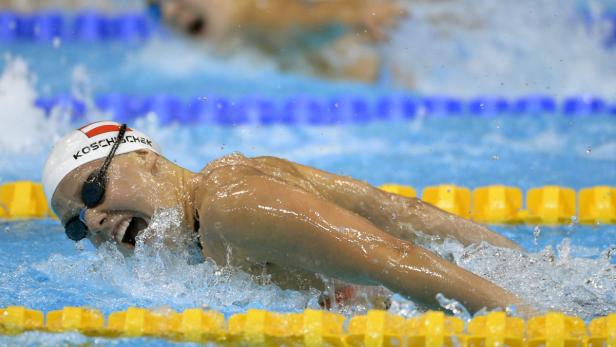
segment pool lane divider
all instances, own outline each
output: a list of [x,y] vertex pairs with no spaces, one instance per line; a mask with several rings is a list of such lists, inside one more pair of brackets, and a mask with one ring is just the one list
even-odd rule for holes
[[0,219],[10,219],[14,220],[21,219],[38,219],[52,217],[53,214],[50,209],[41,183],[28,181],[17,181],[8,183],[0,184]]
[[[472,192],[469,188],[448,184],[425,187],[422,193],[422,200],[450,213],[482,223],[493,224],[522,224],[555,226],[576,223],[589,225],[604,224],[616,224],[616,187],[600,186],[585,188],[576,193],[573,189],[559,186],[547,186],[528,189],[526,193],[526,209],[523,208],[523,191],[516,187],[496,185],[475,188]],[[9,220],[24,220],[48,218],[56,218],[49,207],[40,183],[28,181],[19,181],[0,184],[0,219]],[[397,184],[385,184],[380,186],[382,190],[407,197],[416,197],[416,191],[413,187]]]
[[21,42],[51,43],[58,42],[71,42],[99,44],[103,42],[117,41],[128,43],[142,42],[150,38],[157,29],[158,24],[142,12],[130,12],[114,14],[107,14],[92,10],[78,12],[73,16],[68,16],[59,11],[48,10],[28,13],[20,13],[8,11],[0,11],[0,43]]
[[508,316],[503,312],[492,312],[465,322],[458,317],[448,316],[442,312],[430,311],[415,317],[407,318],[380,310],[370,310],[365,314],[346,318],[340,314],[321,310],[307,309],[300,313],[279,313],[256,309],[232,315],[226,320],[221,312],[196,308],[177,312],[173,310],[153,311],[144,308],[130,307],[126,311],[114,312],[107,317],[106,324],[104,315],[96,309],[77,307],[68,307],[47,313],[45,321],[43,312],[19,306],[11,306],[0,310],[0,335],[15,335],[28,331],[40,331],[53,333],[78,332],[86,336],[114,338],[119,337],[146,337],[167,339],[171,341],[205,343],[209,342],[236,345],[277,346],[281,345],[296,346],[424,346],[428,347],[455,346],[495,347],[500,346],[597,346],[616,347],[616,314],[595,318],[588,325],[580,318],[555,312],[551,312],[525,320]]
[[[300,124],[320,126],[365,123],[392,120],[408,120],[418,117],[461,117],[465,116],[480,117],[558,115],[577,117],[616,115],[616,101],[590,96],[571,96],[559,99],[543,95],[526,95],[509,98],[498,96],[480,96],[464,99],[445,96],[400,94],[375,97],[349,96],[315,97],[298,95],[282,98],[251,96],[236,98],[229,98],[220,96],[200,97],[185,99],[170,94],[160,94],[148,96],[134,96],[122,94],[102,94],[94,98],[92,107],[107,113],[116,121],[130,123],[150,113],[155,114],[161,124],[212,124],[224,126],[232,126],[246,124],[275,125],[295,125]],[[66,115],[77,123],[83,123],[90,110],[84,101],[67,95],[38,98],[34,103],[48,115],[55,111]]]
[[[559,186],[547,186],[528,189],[526,193],[526,209],[523,209],[523,197],[522,190],[516,187],[500,185],[494,185],[476,188],[471,193],[470,189],[450,184],[427,187],[422,191],[422,200],[450,213],[482,223],[495,224],[522,224],[555,226],[576,223],[591,225],[600,224],[616,224],[616,187],[604,186],[598,186],[581,189],[577,194],[577,205],[576,202],[576,193],[573,189]],[[381,185],[382,190],[408,197],[415,197],[415,190],[411,187],[394,184]]]

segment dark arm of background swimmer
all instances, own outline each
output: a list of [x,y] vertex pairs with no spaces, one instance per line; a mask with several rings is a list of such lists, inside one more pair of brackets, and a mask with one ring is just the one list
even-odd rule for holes
[[371,222],[356,214],[317,196],[267,177],[249,175],[210,201],[200,210],[207,232],[222,233],[227,241],[257,261],[267,261],[323,274],[357,284],[382,284],[390,289],[431,306],[436,306],[435,295],[439,292],[459,300],[473,311],[485,307],[492,308],[521,303],[518,298],[501,288],[451,263],[420,247],[394,237],[374,226]]

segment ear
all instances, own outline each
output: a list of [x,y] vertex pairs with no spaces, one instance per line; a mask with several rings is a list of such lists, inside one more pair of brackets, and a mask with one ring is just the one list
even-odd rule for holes
[[140,150],[136,151],[137,156],[138,155],[142,162],[145,169],[153,174],[156,174],[158,170],[158,162],[159,156],[155,153],[151,151],[145,150]]

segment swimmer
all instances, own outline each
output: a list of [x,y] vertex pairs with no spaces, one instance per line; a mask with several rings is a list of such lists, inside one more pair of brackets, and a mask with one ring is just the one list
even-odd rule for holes
[[217,54],[234,54],[246,48],[253,48],[275,61],[282,70],[312,74],[331,79],[350,79],[373,83],[378,77],[381,61],[376,44],[386,39],[388,31],[396,25],[407,13],[397,0],[316,0],[312,1],[294,0],[150,0],[149,4],[153,12],[176,30],[193,38],[206,40],[216,47],[213,51]]
[[323,0],[309,1],[287,0],[239,0],[231,2],[223,0],[151,0],[147,2],[155,8],[159,6],[161,14],[167,22],[185,33],[194,37],[203,36],[212,36],[216,38],[222,38],[226,35],[243,30],[255,30],[287,31],[299,28],[307,30],[314,30],[327,24],[336,23],[350,27],[358,31],[366,31],[375,39],[384,39],[386,35],[386,29],[395,25],[399,17],[404,16],[405,12],[396,0]]
[[130,255],[157,209],[178,208],[183,214],[182,227],[163,235],[165,245],[174,248],[182,237],[198,240],[204,257],[213,259],[220,266],[233,266],[252,272],[266,270],[273,282],[284,288],[305,289],[323,287],[323,276],[354,285],[367,286],[382,286],[432,308],[439,307],[435,297],[439,293],[459,301],[472,311],[516,305],[520,313],[529,314],[534,311],[513,294],[419,246],[418,234],[440,239],[454,238],[465,245],[486,242],[499,247],[519,249],[518,245],[478,224],[452,215],[420,200],[388,193],[356,179],[337,175],[275,157],[246,157],[240,154],[232,154],[210,162],[198,173],[191,172],[166,159],[155,142],[143,132],[110,121],[102,121],[87,125],[66,135],[56,143],[44,167],[43,183],[50,205],[59,218],[69,238],[76,241],[87,238],[97,247],[107,242],[114,243],[123,254]]

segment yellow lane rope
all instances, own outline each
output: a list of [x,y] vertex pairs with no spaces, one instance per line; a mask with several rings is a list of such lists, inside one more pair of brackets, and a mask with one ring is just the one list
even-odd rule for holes
[[243,345],[292,346],[424,346],[428,347],[447,346],[590,346],[616,347],[616,314],[595,318],[587,325],[582,319],[555,312],[531,318],[526,321],[520,318],[508,317],[504,312],[493,312],[474,318],[466,324],[460,318],[448,316],[441,312],[430,311],[416,317],[406,318],[379,310],[370,310],[367,314],[346,318],[340,314],[319,310],[308,309],[301,313],[279,313],[253,309],[231,316],[226,320],[221,312],[198,309],[187,309],[180,313],[170,310],[162,312],[132,307],[124,311],[111,313],[106,319],[101,312],[92,308],[70,307],[48,312],[45,320],[43,312],[18,306],[12,306],[0,310],[0,335],[14,335],[33,330],[56,333],[69,332],[79,332],[87,336],[114,337],[148,337],[161,338],[177,341],[230,343]]

